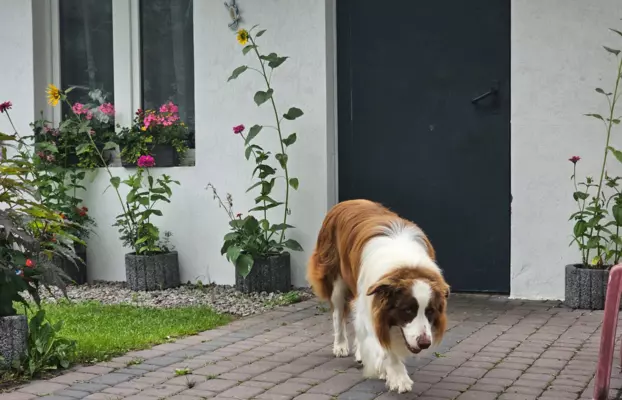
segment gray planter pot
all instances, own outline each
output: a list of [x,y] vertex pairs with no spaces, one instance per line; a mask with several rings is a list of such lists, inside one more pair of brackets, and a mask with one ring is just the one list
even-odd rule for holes
[[14,361],[19,361],[25,354],[27,348],[28,332],[28,321],[26,316],[22,315],[0,317],[0,355],[3,359],[0,359],[0,369],[10,367]]
[[604,310],[609,274],[609,269],[600,269],[584,268],[580,265],[567,265],[565,271],[565,305],[574,309],[597,310]]
[[284,253],[279,255],[270,257],[263,259],[256,259],[249,275],[245,278],[236,273],[236,289],[244,293],[277,292],[285,293],[291,291],[291,278],[290,253]]
[[180,285],[180,277],[177,251],[161,254],[144,256],[131,253],[125,255],[126,278],[129,288],[135,291],[144,291],[161,290],[176,287]]

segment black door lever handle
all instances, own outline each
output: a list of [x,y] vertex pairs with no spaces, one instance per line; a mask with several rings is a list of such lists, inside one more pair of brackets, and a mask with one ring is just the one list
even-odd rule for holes
[[472,103],[475,104],[481,100],[486,98],[492,95],[497,95],[499,91],[497,82],[495,83],[488,92],[482,94],[476,97],[471,100]]

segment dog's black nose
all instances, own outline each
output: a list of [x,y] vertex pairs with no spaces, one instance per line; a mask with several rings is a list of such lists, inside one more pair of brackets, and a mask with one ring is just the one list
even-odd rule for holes
[[417,343],[419,348],[422,349],[428,349],[431,345],[431,339],[426,335],[425,335],[418,338]]

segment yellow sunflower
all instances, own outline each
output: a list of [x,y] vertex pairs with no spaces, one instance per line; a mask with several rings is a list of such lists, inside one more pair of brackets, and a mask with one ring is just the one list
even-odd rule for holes
[[240,29],[237,33],[237,38],[238,42],[242,45],[246,45],[249,39],[249,32],[244,29]]
[[53,106],[57,106],[61,98],[61,92],[59,88],[52,84],[49,84],[47,89],[46,91],[47,95],[48,103],[49,104]]

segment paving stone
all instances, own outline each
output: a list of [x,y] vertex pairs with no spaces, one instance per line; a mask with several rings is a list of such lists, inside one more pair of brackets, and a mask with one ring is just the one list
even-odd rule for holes
[[111,373],[99,376],[90,380],[90,383],[107,385],[112,386],[128,381],[136,377],[133,375],[117,373]]
[[227,380],[219,379],[212,379],[197,385],[193,388],[196,389],[205,390],[213,392],[221,392],[226,390],[232,387],[237,385],[239,383],[236,381]]
[[235,399],[250,399],[264,392],[264,389],[255,387],[243,386],[235,386],[219,394],[218,397],[229,397]]
[[114,368],[95,365],[94,366],[90,366],[81,368],[76,371],[78,372],[87,373],[96,375],[100,375],[108,373],[113,371],[115,369]]
[[57,396],[70,397],[80,399],[84,398],[90,395],[92,393],[82,391],[78,391],[66,389],[64,390],[58,391],[53,394]]
[[88,373],[74,372],[69,372],[71,373],[64,374],[56,377],[49,380],[49,382],[52,382],[64,384],[72,384],[77,382],[81,382],[88,381],[98,375]]
[[103,390],[109,387],[109,385],[94,383],[88,382],[84,382],[86,383],[77,383],[73,385],[68,388],[70,390],[82,391],[92,393],[98,392]]
[[20,392],[41,396],[50,394],[67,388],[68,385],[57,383],[41,381],[39,382],[33,383],[19,389]]

